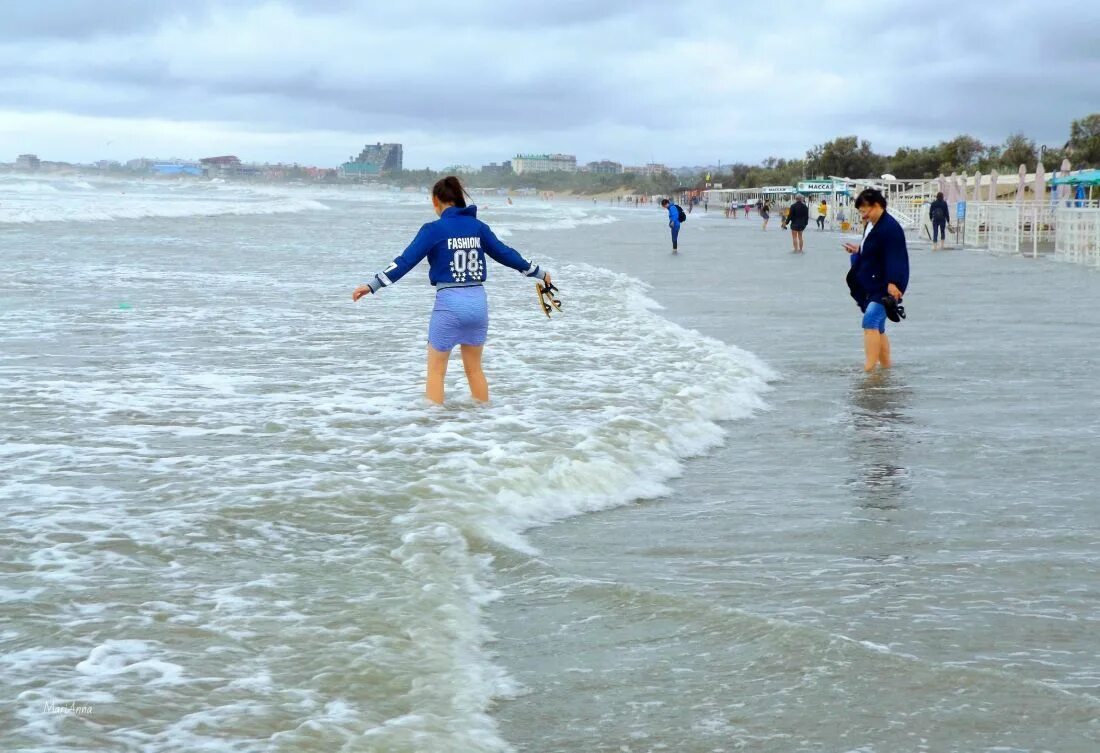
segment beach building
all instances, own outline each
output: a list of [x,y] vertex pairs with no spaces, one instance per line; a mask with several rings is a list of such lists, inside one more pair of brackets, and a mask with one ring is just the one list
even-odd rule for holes
[[15,168],[21,170],[28,170],[35,171],[39,169],[40,165],[40,160],[35,154],[23,154],[18,156],[15,164]]
[[161,163],[152,163],[148,168],[151,173],[157,176],[165,177],[184,176],[202,177],[205,173],[203,166],[195,163],[175,162],[165,162]]
[[399,143],[386,143],[378,142],[374,145],[365,145],[358,156],[342,164],[339,171],[341,176],[347,178],[360,178],[375,177],[392,172],[400,172],[403,168],[403,145]]
[[231,155],[222,155],[222,156],[203,158],[199,161],[204,174],[208,177],[219,177],[223,178],[236,177],[242,173],[242,165],[241,161],[238,157]]
[[493,162],[482,166],[480,172],[487,175],[505,175],[513,173],[513,169],[511,161],[505,161],[500,164]]
[[641,176],[649,176],[662,175],[671,173],[668,167],[659,163],[648,163],[641,166],[628,166],[624,168],[624,173],[630,173]]
[[624,173],[623,164],[609,160],[601,160],[587,163],[583,169],[584,172],[596,174],[620,174]]
[[516,175],[534,173],[557,172],[577,172],[576,156],[572,155],[560,154],[533,154],[531,155],[518,155],[512,159],[512,168]]

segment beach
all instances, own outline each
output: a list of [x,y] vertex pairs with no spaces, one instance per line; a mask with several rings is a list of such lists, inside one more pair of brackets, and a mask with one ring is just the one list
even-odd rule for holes
[[859,313],[842,282],[847,260],[837,235],[807,230],[805,257],[791,254],[788,234],[696,211],[682,231],[679,256],[667,254],[659,225],[626,239],[619,227],[587,232],[589,260],[645,279],[670,321],[750,350],[779,372],[765,413],[730,426],[723,446],[689,463],[663,496],[530,532],[541,557],[508,561],[495,614],[503,662],[528,691],[500,710],[505,737],[523,751],[620,750],[733,751],[1094,750],[1098,739],[1096,622],[1097,446],[1100,393],[1092,370],[1095,348],[1083,344],[1098,325],[1095,313],[1078,316],[1072,302],[1088,298],[1096,275],[1046,259],[999,258],[968,250],[930,251],[927,243],[912,244],[908,320],[889,327],[897,367],[884,374],[861,375]]
[[433,216],[425,196],[335,189],[0,179],[0,222],[12,270],[0,284],[1,491],[8,564],[0,589],[6,613],[0,662],[11,701],[0,748],[33,751],[875,751],[1093,751],[1100,742],[1097,463],[1100,387],[1095,377],[1095,271],[1057,262],[913,245],[907,321],[890,327],[896,368],[863,376],[859,313],[843,284],[848,262],[838,234],[808,230],[804,257],[777,226],[693,211],[672,256],[663,209],[488,197],[481,214],[503,240],[552,270],[565,310],[548,320],[537,307],[532,282],[498,265],[490,268],[491,325],[485,363],[493,403],[474,405],[455,359],[443,409],[422,403],[424,339],[433,296],[422,267],[384,294],[351,304],[351,289],[387,264]]

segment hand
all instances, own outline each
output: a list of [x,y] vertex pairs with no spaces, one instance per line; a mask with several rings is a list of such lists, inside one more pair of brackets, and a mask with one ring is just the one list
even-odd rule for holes
[[902,293],[896,285],[892,283],[888,283],[888,293],[896,300],[900,301],[902,297]]
[[551,275],[547,272],[543,277],[544,284],[545,283],[548,287],[551,283]]
[[842,245],[846,251],[851,254],[859,251],[858,245],[848,242],[847,242]]
[[353,290],[353,301],[358,301],[362,297],[373,292],[372,288],[368,285],[362,285]]

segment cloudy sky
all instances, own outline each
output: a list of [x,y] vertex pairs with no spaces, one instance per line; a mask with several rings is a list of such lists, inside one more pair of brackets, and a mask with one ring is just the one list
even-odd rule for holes
[[0,163],[26,152],[68,161],[236,154],[246,161],[283,161],[335,166],[374,140],[403,142],[406,168],[501,161],[519,152],[568,152],[585,161],[608,158],[632,164],[654,161],[676,166],[803,156],[806,148],[839,135],[858,134],[880,152],[934,143],[964,132],[997,144],[1015,130],[1051,145],[1066,142],[1070,121],[1100,110],[1100,2],[1090,0],[807,2],[591,0],[437,2],[416,0],[0,0]]

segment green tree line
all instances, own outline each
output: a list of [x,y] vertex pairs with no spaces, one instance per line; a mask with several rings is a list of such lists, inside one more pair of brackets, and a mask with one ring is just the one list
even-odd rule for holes
[[[633,173],[607,174],[557,172],[537,173],[518,175],[514,173],[479,173],[459,175],[464,185],[471,189],[502,188],[511,190],[533,188],[539,191],[570,192],[581,194],[591,194],[613,192],[647,194],[662,194],[674,192],[680,185],[680,179],[673,175],[640,176]],[[405,170],[400,173],[386,176],[385,181],[402,186],[429,186],[450,172],[426,170]]]
[[723,168],[721,175],[712,175],[712,179],[728,187],[752,187],[777,184],[790,185],[802,179],[827,176],[874,177],[887,173],[903,178],[934,178],[941,174],[981,172],[985,174],[995,169],[1001,173],[1016,172],[1022,163],[1031,172],[1041,158],[1047,171],[1057,170],[1066,158],[1074,169],[1100,167],[1100,112],[1071,122],[1069,139],[1061,148],[1039,147],[1022,133],[1013,133],[1001,144],[984,144],[973,136],[963,135],[926,147],[900,147],[893,155],[875,154],[870,143],[855,136],[839,137],[808,150],[804,159],[769,158],[756,166],[738,163]]
[[[893,155],[877,154],[870,143],[855,136],[842,136],[810,148],[803,159],[768,158],[758,165],[735,163],[722,167],[720,174],[712,173],[711,180],[728,188],[794,184],[803,179],[828,176],[873,177],[888,173],[904,178],[929,179],[954,172],[972,174],[979,169],[984,175],[994,169],[1003,174],[1017,171],[1021,163],[1031,172],[1041,157],[1048,171],[1056,170],[1067,157],[1073,168],[1100,167],[1100,112],[1071,122],[1069,140],[1061,148],[1040,147],[1022,133],[1013,133],[1001,144],[984,144],[973,136],[963,135],[927,147],[900,147]],[[509,173],[477,173],[460,176],[469,188],[533,188],[540,191],[568,191],[580,194],[609,193],[670,194],[683,187],[702,187],[702,175],[687,180],[671,175],[643,176],[630,173],[606,174],[554,172],[518,175]],[[449,173],[425,169],[404,171],[386,176],[388,182],[403,186],[429,186]]]

